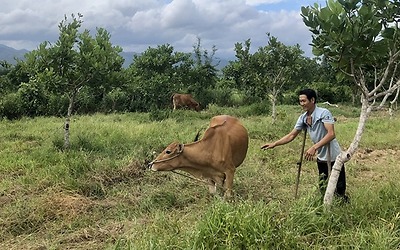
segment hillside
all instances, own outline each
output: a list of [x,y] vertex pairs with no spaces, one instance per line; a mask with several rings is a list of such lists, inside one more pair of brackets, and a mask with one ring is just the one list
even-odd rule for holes
[[[29,51],[25,49],[19,50],[13,48],[2,44],[0,44],[0,61],[4,60],[12,64],[15,64],[16,62],[15,58],[22,59],[20,60],[24,59],[24,57],[25,53],[29,52]],[[133,52],[127,52],[123,51],[122,53],[121,51],[121,55],[125,60],[123,66],[125,68],[129,67],[129,66],[132,62],[133,56],[139,53]],[[228,64],[230,59],[229,60],[224,58],[218,58],[214,61],[219,62],[219,63],[217,67],[218,71],[224,67]]]
[[[25,49],[19,50],[15,49],[11,47],[1,44],[0,45],[0,61],[4,60],[12,64],[15,64],[16,62],[15,58],[22,59],[20,60],[24,59],[24,55],[30,51]],[[132,52],[122,52],[121,55],[125,60],[123,67],[127,68],[132,61],[133,55],[136,53]]]
[[15,49],[7,46],[5,45],[0,44],[0,61],[2,61],[4,60],[12,64],[15,64],[16,62],[15,58],[22,59],[24,59],[25,52],[26,53],[30,51],[24,49],[20,50]]

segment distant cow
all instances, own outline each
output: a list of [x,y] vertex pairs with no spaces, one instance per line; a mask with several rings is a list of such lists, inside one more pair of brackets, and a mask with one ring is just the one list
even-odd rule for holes
[[200,106],[198,102],[193,98],[191,94],[178,94],[176,93],[171,96],[171,97],[173,105],[173,110],[175,110],[178,108],[186,108],[192,109],[198,111],[200,111]]
[[225,190],[224,196],[228,198],[232,196],[232,189],[234,174],[237,167],[242,164],[246,156],[248,148],[248,133],[246,129],[237,118],[226,115],[220,115],[212,118],[209,126],[201,140],[192,143],[184,144],[173,142],[149,164],[149,168],[154,171],[170,171],[178,169],[187,172],[197,178],[206,180],[209,186],[210,193],[216,193],[217,189],[217,185],[222,186]]

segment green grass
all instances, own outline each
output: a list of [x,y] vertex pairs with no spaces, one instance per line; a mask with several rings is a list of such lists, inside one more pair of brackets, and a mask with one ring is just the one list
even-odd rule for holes
[[[71,149],[63,151],[63,119],[54,117],[26,118],[16,121],[1,120],[0,126],[0,249],[368,249],[397,249],[400,243],[400,195],[398,162],[400,117],[389,119],[386,113],[373,113],[369,119],[357,154],[346,164],[348,190],[352,203],[343,205],[335,203],[331,211],[325,211],[317,191],[316,163],[304,162],[300,186],[300,199],[294,200],[296,168],[301,146],[300,137],[290,144],[267,151],[259,150],[264,142],[276,140],[291,130],[301,110],[295,106],[278,106],[278,121],[273,124],[262,105],[237,108],[223,108],[211,105],[208,111],[154,111],[150,113],[100,114],[73,117],[71,124]],[[171,141],[192,142],[197,132],[207,127],[211,117],[223,113],[238,116],[249,131],[250,143],[246,160],[236,171],[234,182],[234,200],[230,202],[209,195],[204,184],[169,172],[155,173],[146,170],[146,165]],[[358,109],[350,107],[330,108],[338,120],[335,127],[338,139],[344,149],[350,145],[358,124]]]

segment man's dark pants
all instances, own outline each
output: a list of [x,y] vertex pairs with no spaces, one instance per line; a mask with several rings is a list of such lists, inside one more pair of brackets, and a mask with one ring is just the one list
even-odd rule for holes
[[[319,186],[320,192],[324,195],[326,190],[328,175],[328,167],[327,162],[323,161],[317,160],[317,162],[319,173]],[[341,170],[339,176],[335,192],[335,195],[347,199],[347,196],[345,195],[346,187],[346,180],[345,169],[344,165],[343,165]],[[335,162],[331,162],[331,166],[332,168]]]

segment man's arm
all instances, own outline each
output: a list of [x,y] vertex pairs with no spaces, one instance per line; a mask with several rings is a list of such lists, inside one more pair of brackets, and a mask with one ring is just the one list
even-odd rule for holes
[[283,145],[288,143],[294,140],[301,131],[302,130],[299,130],[293,129],[291,132],[280,139],[274,142],[265,144],[260,148],[263,149],[271,149],[277,146]]
[[320,141],[316,143],[305,152],[305,158],[308,160],[312,160],[318,149],[329,143],[329,142],[335,138],[334,124],[332,123],[324,123],[324,126],[327,131],[327,133]]

